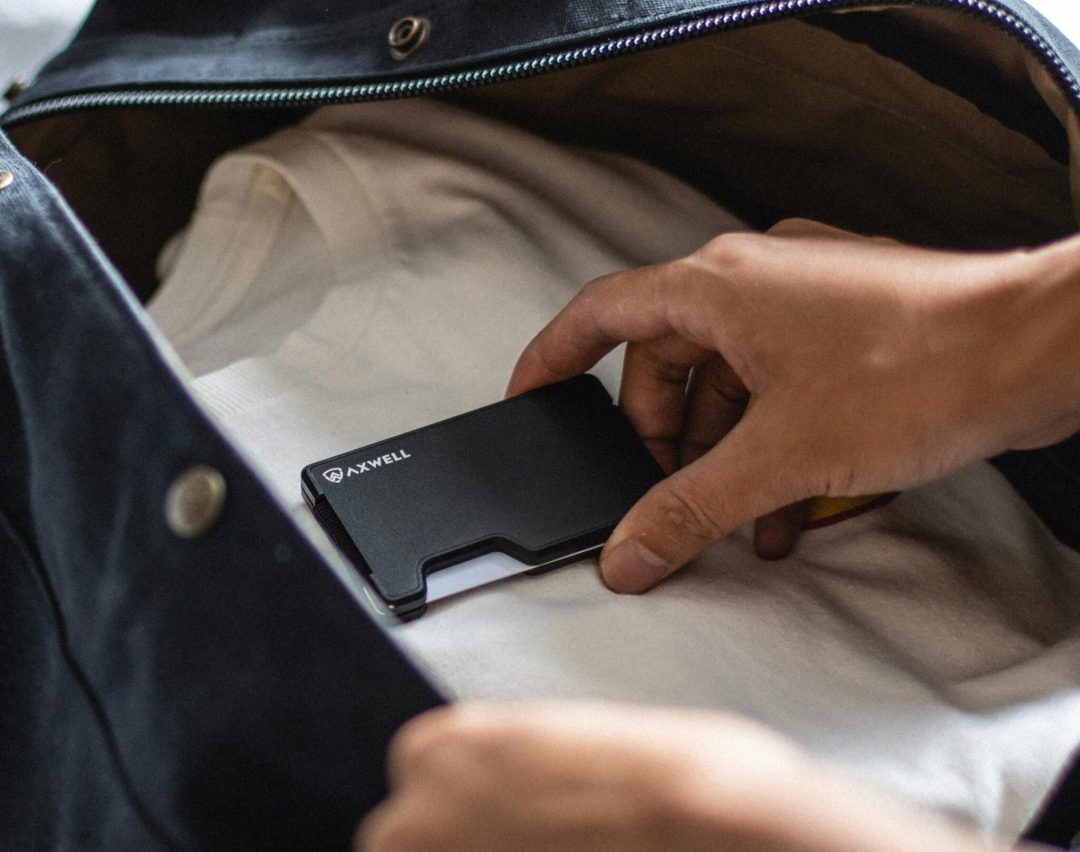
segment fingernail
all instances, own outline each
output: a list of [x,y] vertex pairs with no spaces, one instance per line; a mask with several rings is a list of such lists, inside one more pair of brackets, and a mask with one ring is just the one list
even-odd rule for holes
[[646,591],[655,585],[669,573],[669,566],[663,559],[636,540],[628,539],[618,545],[601,560],[601,573],[605,583],[609,588],[616,592],[637,594]]

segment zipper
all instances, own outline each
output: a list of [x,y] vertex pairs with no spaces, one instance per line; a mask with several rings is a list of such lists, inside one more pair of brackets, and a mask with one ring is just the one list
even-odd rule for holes
[[[882,0],[764,0],[720,12],[709,13],[670,24],[651,27],[631,34],[611,37],[581,46],[557,51],[533,58],[462,71],[381,82],[337,85],[230,88],[168,88],[90,92],[48,98],[11,109],[0,118],[0,127],[48,115],[96,107],[179,106],[239,107],[309,107],[339,103],[392,99],[432,94],[535,76],[657,47],[670,45],[721,31],[791,16],[839,8],[882,7]],[[1051,46],[1018,16],[995,0],[909,0],[901,5],[952,8],[974,14],[1006,30],[1032,49],[1070,94],[1074,105],[1080,110],[1080,83]]]

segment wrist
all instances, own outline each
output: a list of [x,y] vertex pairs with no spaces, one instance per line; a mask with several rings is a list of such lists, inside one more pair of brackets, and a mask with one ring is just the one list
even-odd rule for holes
[[1006,333],[997,360],[1001,364],[1000,375],[1007,377],[1001,392],[1018,403],[1017,423],[1007,442],[1009,449],[1030,449],[1058,442],[1080,430],[1080,239],[1080,235],[1029,252],[1017,253],[1014,258],[1019,274],[1008,276],[1000,285],[1006,296],[998,301],[1010,305],[1008,321],[1015,323],[1012,334]]
[[948,276],[932,299],[929,324],[935,346],[949,355],[936,359],[948,378],[943,394],[956,395],[952,408],[958,432],[967,432],[968,445],[982,459],[1009,450],[1031,449],[1064,440],[1080,427],[1080,237],[1036,249],[958,257],[960,266],[941,264]]

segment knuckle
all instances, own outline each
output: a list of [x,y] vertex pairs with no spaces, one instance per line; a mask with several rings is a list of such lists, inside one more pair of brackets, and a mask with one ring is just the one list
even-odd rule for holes
[[749,398],[749,391],[735,372],[723,362],[713,361],[702,373],[707,389],[719,397],[730,403],[738,405],[745,405]]
[[395,756],[399,766],[412,776],[435,777],[449,777],[466,764],[478,773],[499,764],[514,748],[521,735],[521,726],[498,711],[483,705],[468,705],[464,704],[431,712],[405,725],[394,744],[400,748]]
[[383,804],[371,813],[360,825],[354,836],[352,852],[389,852],[407,847],[409,841],[408,834],[410,822],[406,815],[400,813],[399,809],[393,805]]
[[665,531],[672,537],[703,546],[719,539],[725,532],[715,518],[714,514],[707,501],[692,489],[682,488],[666,488],[658,497],[658,513]]
[[792,217],[781,220],[768,229],[768,233],[777,235],[792,234],[803,234],[819,230],[823,227],[822,223],[803,217]]
[[727,269],[737,269],[750,260],[755,254],[762,239],[759,235],[746,232],[728,232],[715,237],[699,249],[691,258],[705,261],[711,266]]
[[561,376],[565,371],[565,349],[549,345],[550,346],[538,346],[528,353],[533,362],[539,366],[544,375],[551,376]]
[[453,737],[454,721],[450,709],[431,711],[408,722],[397,733],[391,743],[390,750],[390,761],[404,773],[409,773],[431,762],[433,758]]
[[576,298],[579,303],[587,304],[593,302],[602,297],[612,281],[619,273],[612,273],[612,274],[600,276],[589,281],[582,286]]
[[685,386],[688,379],[689,369],[685,364],[679,363],[665,356],[650,345],[639,345],[631,344],[648,366],[649,371],[658,379],[665,383]]
[[572,302],[572,304],[576,302],[578,305],[587,304],[595,298],[600,287],[600,279],[593,279],[584,284],[579,291]]
[[1035,281],[1045,278],[1047,273],[1043,266],[1045,260],[1043,255],[1029,248],[1022,248],[1009,251],[998,266],[994,266],[988,270],[990,279],[995,282],[1002,292],[1019,293],[1028,292]]

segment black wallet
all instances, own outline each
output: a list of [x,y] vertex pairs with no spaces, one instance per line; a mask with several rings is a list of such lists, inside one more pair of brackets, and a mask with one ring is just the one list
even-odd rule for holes
[[553,568],[600,548],[621,517],[664,474],[598,379],[589,374],[538,389],[305,467],[301,475],[303,495],[325,530],[400,618],[420,616],[426,605],[426,575],[492,551],[499,551],[526,565]]

